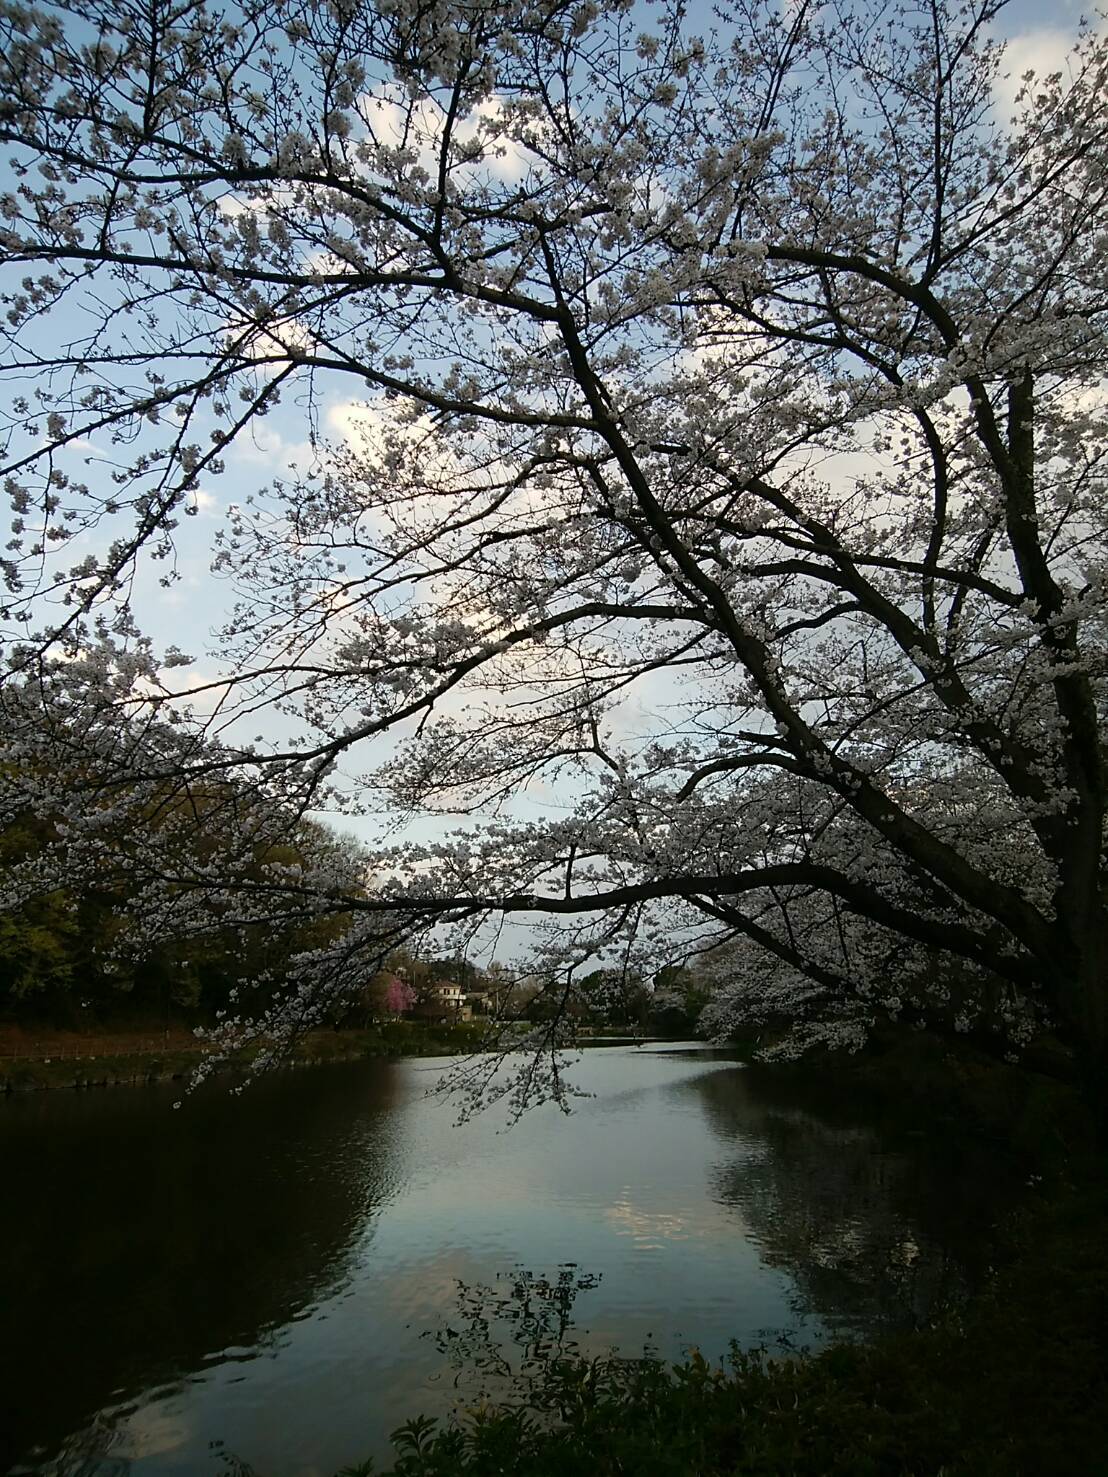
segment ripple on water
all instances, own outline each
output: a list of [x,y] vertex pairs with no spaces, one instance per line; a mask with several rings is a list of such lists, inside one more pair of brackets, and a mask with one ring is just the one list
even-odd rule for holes
[[50,1103],[33,1116],[0,1113],[0,1151],[35,1215],[0,1222],[0,1276],[20,1357],[6,1390],[16,1417],[9,1460],[37,1452],[34,1471],[64,1477],[122,1462],[134,1477],[215,1477],[208,1443],[218,1441],[271,1477],[330,1470],[385,1450],[387,1433],[416,1409],[449,1410],[459,1376],[434,1335],[452,1328],[475,1362],[496,1357],[516,1368],[536,1327],[586,1351],[724,1352],[732,1336],[750,1345],[786,1333],[808,1342],[837,1327],[868,1329],[914,1318],[974,1276],[974,1229],[988,1224],[996,1181],[956,1157],[886,1151],[875,1128],[760,1086],[751,1074],[701,1054],[620,1049],[587,1052],[577,1071],[590,1092],[570,1118],[540,1112],[504,1134],[488,1121],[452,1128],[453,1107],[424,1097],[428,1064],[375,1063],[273,1077],[237,1099],[207,1091],[173,1114],[174,1088],[98,1099]]

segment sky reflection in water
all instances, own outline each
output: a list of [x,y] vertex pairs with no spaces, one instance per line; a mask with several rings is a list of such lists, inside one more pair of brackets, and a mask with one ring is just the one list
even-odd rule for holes
[[[10,1327],[2,1386],[12,1406],[0,1466],[75,1477],[188,1477],[221,1471],[217,1439],[267,1477],[325,1477],[345,1462],[387,1452],[387,1432],[418,1410],[442,1411],[485,1386],[499,1359],[518,1369],[520,1324],[512,1299],[522,1266],[541,1279],[535,1307],[555,1294],[560,1266],[576,1291],[559,1314],[584,1352],[655,1350],[674,1358],[692,1345],[717,1358],[733,1337],[748,1345],[783,1335],[801,1342],[923,1318],[972,1280],[988,1252],[987,1225],[997,1209],[997,1179],[922,1141],[887,1149],[873,1127],[710,1055],[617,1048],[586,1054],[576,1075],[593,1093],[569,1118],[542,1110],[507,1132],[491,1117],[454,1129],[451,1107],[424,1097],[434,1064],[378,1062],[273,1076],[237,1099],[212,1089],[173,1113],[174,1087],[87,1095],[43,1094],[0,1105],[0,1149],[23,1208],[0,1227],[0,1285]],[[463,1333],[478,1287],[492,1312],[488,1348],[450,1359],[441,1331]]]

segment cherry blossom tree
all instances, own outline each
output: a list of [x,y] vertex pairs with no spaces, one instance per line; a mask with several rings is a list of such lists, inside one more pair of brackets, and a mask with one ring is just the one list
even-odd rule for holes
[[[10,162],[2,225],[12,538],[3,557],[11,680],[128,723],[222,728],[217,758],[181,739],[147,771],[159,783],[213,762],[278,795],[285,808],[474,816],[445,841],[381,845],[354,930],[304,964],[298,1001],[379,938],[523,915],[540,929],[532,966],[562,1007],[600,960],[638,970],[724,944],[730,983],[714,1009],[721,1030],[745,1018],[797,1021],[802,1036],[854,1042],[881,1016],[976,1033],[1009,1049],[1047,1024],[1065,1036],[1092,1082],[1108,1080],[1108,926],[1104,872],[1106,151],[1108,48],[1086,30],[1061,73],[1007,83],[995,0],[844,0],[722,4],[698,26],[681,5],[579,0],[102,1],[32,5],[0,6],[0,131]],[[218,639],[218,678],[181,684],[182,653],[142,643],[133,583],[156,560],[171,584],[179,522],[265,416],[304,428],[301,463],[265,486],[241,489],[212,554],[235,605]],[[326,878],[280,878],[273,892],[329,907]],[[56,792],[95,761],[24,765]],[[108,718],[96,784],[113,782]]]
[[398,1016],[410,1010],[416,1002],[416,993],[410,984],[396,976],[390,976],[386,986],[384,1000],[386,1009],[392,1014]]

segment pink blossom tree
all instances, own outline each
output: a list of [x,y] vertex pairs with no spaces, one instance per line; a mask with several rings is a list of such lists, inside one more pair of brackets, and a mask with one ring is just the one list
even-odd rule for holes
[[386,987],[384,1001],[386,1009],[390,1014],[399,1016],[412,1009],[416,1001],[416,992],[410,984],[394,975],[389,978]]

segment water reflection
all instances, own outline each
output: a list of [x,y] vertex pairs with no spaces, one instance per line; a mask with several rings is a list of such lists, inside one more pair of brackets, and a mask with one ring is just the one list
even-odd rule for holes
[[[356,1081],[341,1067],[269,1078],[232,1101],[222,1089],[207,1090],[173,1112],[177,1088],[122,1089],[91,1095],[38,1094],[1,1106],[0,1157],[12,1195],[0,1224],[0,1300],[5,1310],[3,1394],[10,1413],[0,1427],[0,1471],[19,1458],[33,1460],[65,1433],[84,1428],[66,1447],[60,1469],[77,1472],[109,1449],[116,1421],[90,1419],[106,1405],[118,1412],[136,1391],[173,1385],[211,1365],[253,1359],[341,1282],[355,1238],[395,1186],[396,1139],[384,1130],[397,1095],[396,1070],[385,1064]],[[181,1442],[180,1430],[138,1429],[132,1422],[127,1449],[140,1455]]]
[[787,1270],[794,1284],[794,1305],[799,1313],[817,1316],[837,1335],[920,1326],[964,1296],[985,1272],[992,1243],[990,1230],[1016,1190],[1011,1172],[984,1158],[980,1148],[923,1135],[908,1142],[887,1124],[859,1121],[859,1109],[818,1083],[752,1070],[698,1078],[687,1087],[703,1105],[708,1123],[730,1151],[712,1172],[712,1191],[721,1202],[738,1210],[767,1264]]
[[581,1340],[588,1332],[577,1320],[575,1304],[580,1296],[597,1288],[601,1277],[568,1263],[549,1275],[520,1266],[500,1276],[492,1285],[457,1280],[454,1307],[449,1320],[422,1335],[432,1340],[449,1373],[460,1407],[488,1400],[528,1406],[541,1395],[550,1368],[559,1361],[572,1360],[586,1352]]
[[805,1097],[797,1081],[768,1079],[702,1053],[671,1054],[617,1048],[586,1054],[576,1075],[593,1093],[570,1118],[539,1111],[505,1134],[491,1118],[453,1129],[454,1106],[426,1099],[435,1062],[369,1063],[272,1077],[235,1099],[218,1090],[172,1112],[173,1089],[38,1095],[0,1105],[0,1154],[18,1199],[0,1223],[0,1293],[5,1307],[2,1396],[10,1406],[0,1472],[20,1454],[35,1470],[72,1477],[213,1477],[228,1461],[210,1449],[219,1440],[268,1477],[310,1477],[389,1451],[388,1432],[420,1411],[444,1414],[471,1384],[534,1377],[551,1349],[679,1356],[691,1343],[719,1358],[732,1337],[749,1346],[770,1330],[795,1329],[802,1340],[925,1317],[972,1278],[986,1252],[981,1230],[995,1212],[997,1181],[922,1143],[889,1149],[878,1126]]

